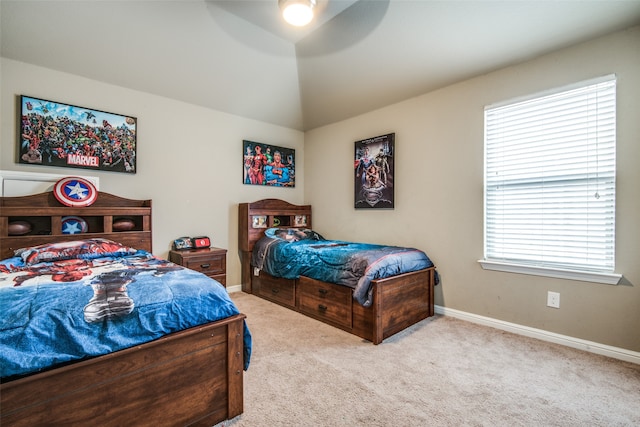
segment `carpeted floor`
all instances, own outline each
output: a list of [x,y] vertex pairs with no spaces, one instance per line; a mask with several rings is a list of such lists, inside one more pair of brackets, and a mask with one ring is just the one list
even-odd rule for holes
[[421,322],[375,346],[355,336],[251,295],[239,292],[230,294],[247,319],[255,343],[251,365],[245,375],[244,413],[219,427],[274,426],[532,426],[640,426],[640,366],[562,346],[516,335],[449,317],[437,316]]

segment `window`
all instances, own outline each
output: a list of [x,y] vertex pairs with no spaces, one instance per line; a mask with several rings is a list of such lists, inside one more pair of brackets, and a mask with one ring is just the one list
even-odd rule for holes
[[558,90],[485,108],[485,227],[483,268],[617,284],[621,276],[613,273],[615,262],[615,170],[616,120],[616,78],[612,75]]

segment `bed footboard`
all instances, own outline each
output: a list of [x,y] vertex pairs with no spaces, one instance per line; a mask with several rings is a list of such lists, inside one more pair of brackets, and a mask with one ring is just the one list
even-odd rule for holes
[[103,426],[140,425],[212,425],[243,413],[243,314],[232,317],[173,334],[139,346],[0,384],[1,408],[0,424],[4,426],[64,425],[99,425]]
[[372,342],[377,345],[385,339],[434,314],[434,268],[417,272],[404,274],[392,278],[376,280],[374,284],[374,297],[371,309],[372,323]]

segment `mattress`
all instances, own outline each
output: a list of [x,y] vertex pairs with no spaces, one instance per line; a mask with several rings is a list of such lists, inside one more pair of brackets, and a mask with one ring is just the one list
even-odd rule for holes
[[425,252],[415,248],[352,242],[337,240],[327,240],[315,231],[307,229],[281,228],[270,228],[265,231],[265,236],[254,245],[251,265],[273,276],[289,279],[296,279],[303,276],[326,282],[347,286],[354,289],[353,298],[363,306],[370,306],[372,302],[372,294],[371,281],[396,275],[424,269],[435,266]]
[[[23,249],[14,257],[0,261],[0,375],[4,379],[41,371],[75,361],[106,354],[148,342],[168,334],[236,315],[239,311],[221,284],[205,275],[155,257],[146,251],[133,249],[102,239],[93,239]],[[249,365],[252,342],[246,322],[244,328],[245,370]]]

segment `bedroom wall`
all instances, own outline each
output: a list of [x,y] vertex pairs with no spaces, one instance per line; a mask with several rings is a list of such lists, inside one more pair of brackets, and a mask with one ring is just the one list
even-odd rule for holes
[[[237,248],[237,215],[238,203],[268,198],[279,198],[295,203],[303,203],[304,169],[304,152],[302,132],[239,117],[164,98],[103,83],[7,59],[1,57],[0,74],[0,170],[8,170],[68,174],[82,174],[99,176],[101,190],[126,197],[140,199],[153,199],[153,250],[156,255],[167,258],[171,240],[181,236],[209,235],[214,246],[227,248],[227,285],[238,285],[240,281],[240,265]],[[16,127],[18,122],[17,97],[22,94],[138,117],[138,172],[134,175],[90,170],[23,165],[15,163]],[[297,171],[296,187],[287,189],[242,185],[242,139],[251,140],[296,149]]]
[[[305,136],[305,202],[314,205],[314,228],[327,237],[418,247],[425,250],[437,265],[443,282],[436,289],[436,305],[637,352],[640,348],[640,205],[640,145],[637,140],[640,133],[640,26],[513,66],[357,117],[308,132]],[[616,246],[616,271],[625,276],[617,286],[482,270],[477,261],[483,257],[483,109],[485,105],[611,73],[618,75],[618,108]],[[394,210],[354,210],[353,181],[354,141],[391,132],[396,132],[396,197]],[[545,307],[548,290],[561,293],[560,309]]]
[[[171,239],[183,235],[209,234],[215,245],[228,248],[228,284],[239,285],[240,269],[237,253],[237,203],[277,196],[293,203],[309,203],[314,205],[314,228],[329,237],[413,246],[426,250],[437,265],[443,279],[436,289],[436,304],[450,308],[640,352],[640,264],[636,261],[640,250],[640,172],[636,166],[640,157],[638,112],[640,108],[640,27],[636,27],[452,86],[342,122],[303,133],[15,61],[0,57],[0,169],[52,173],[86,173],[99,176],[102,190],[133,198],[154,199],[154,253],[166,257]],[[618,73],[617,271],[625,276],[619,286],[483,271],[476,261],[482,257],[483,165],[483,105],[613,72]],[[25,94],[137,116],[139,123],[139,161],[136,175],[15,164],[16,122],[16,95]],[[353,141],[390,132],[396,132],[396,209],[376,212],[353,210],[352,184]],[[251,139],[296,149],[298,168],[296,189],[280,189],[245,186],[240,183],[241,139]],[[561,292],[561,309],[546,308],[548,290]]]

